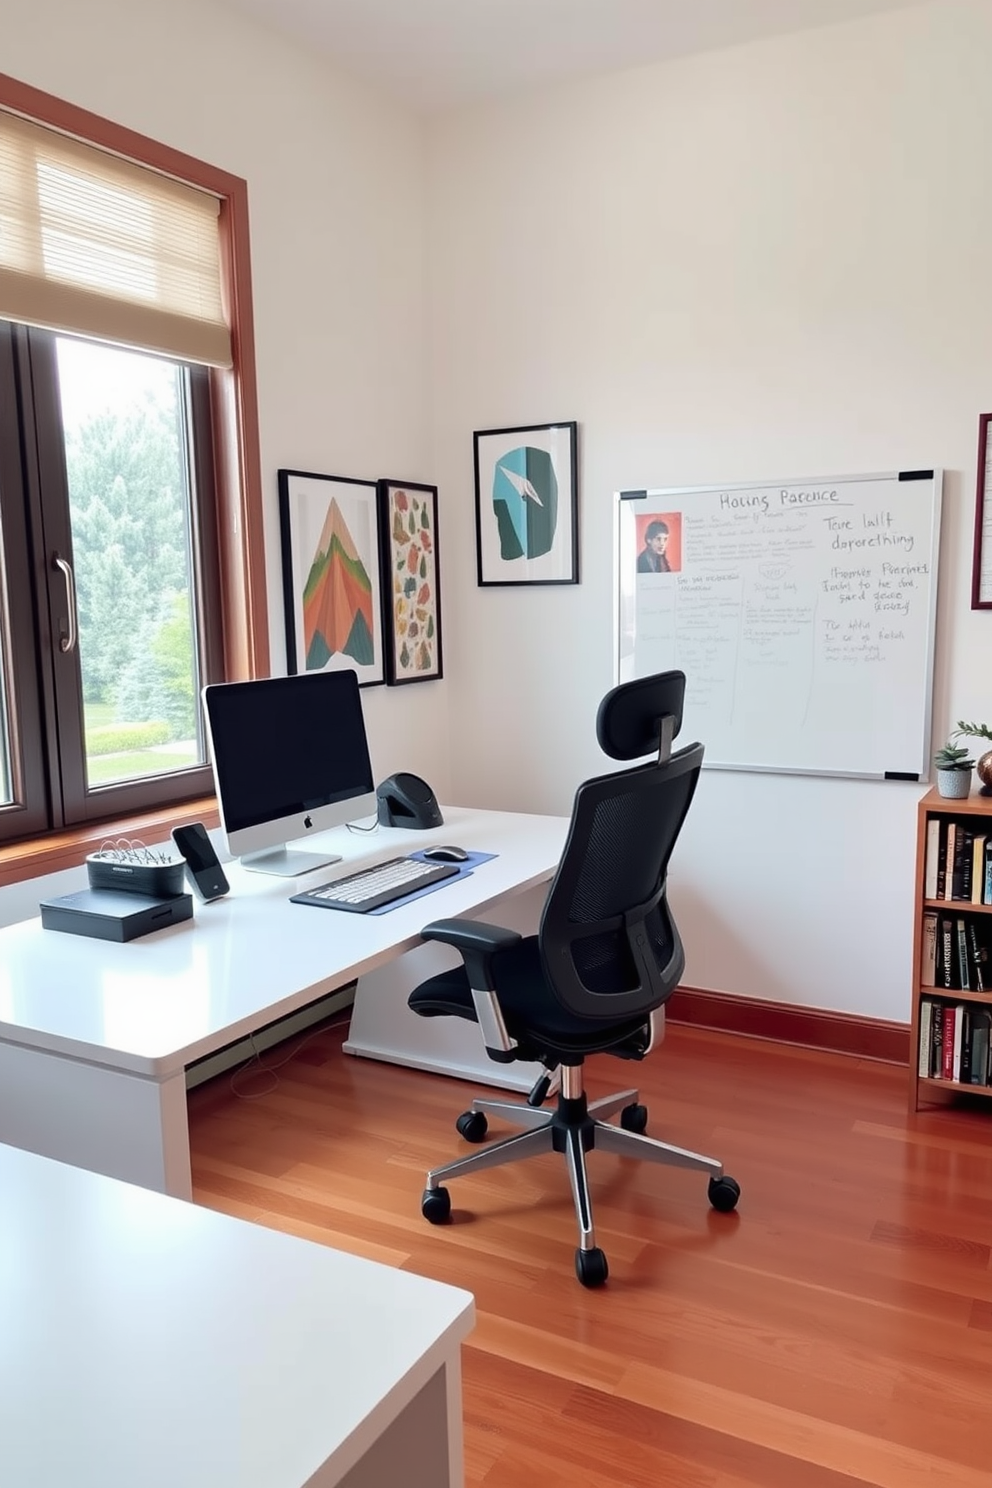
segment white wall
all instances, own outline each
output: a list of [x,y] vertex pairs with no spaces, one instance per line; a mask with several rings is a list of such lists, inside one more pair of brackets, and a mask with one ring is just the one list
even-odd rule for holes
[[[410,118],[302,51],[204,0],[99,0],[79,7],[70,0],[0,1],[3,70],[247,177],[250,194],[274,670],[284,662],[274,472],[282,463],[338,474],[436,479],[440,488],[446,680],[411,688],[365,691],[377,773],[414,768],[458,801],[566,811],[575,781],[603,765],[592,735],[596,704],[612,682],[612,494],[617,488],[943,465],[946,471],[935,715],[939,732],[955,716],[990,717],[987,617],[967,609],[977,414],[992,407],[992,277],[989,273],[992,10],[981,0],[958,0],[550,91],[434,124],[428,138]],[[698,985],[896,1019],[908,1018],[915,787],[712,772],[705,774],[673,870],[673,897],[689,950],[688,980]],[[476,589],[471,432],[478,428],[572,418],[580,420],[581,585],[534,591]]]
[[[63,0],[0,0],[0,68],[8,74],[248,179],[273,672],[285,670],[276,470],[284,466],[367,479],[382,476],[424,481],[432,476],[427,415],[425,264],[425,140],[421,125],[382,94],[356,84],[301,48],[206,0]],[[405,767],[430,777],[440,793],[448,786],[447,684],[444,680],[412,687],[366,689],[363,694],[377,776]]]
[[[565,811],[575,782],[604,765],[592,735],[597,702],[612,683],[612,493],[617,489],[934,466],[946,467],[935,698],[937,732],[958,716],[992,717],[988,659],[992,619],[968,610],[977,418],[992,406],[992,88],[992,7],[974,0],[947,2],[544,92],[434,124],[431,137],[429,217],[437,478],[443,491],[444,559],[456,629],[449,628],[455,797],[483,804]],[[709,771],[704,776],[673,867],[672,896],[688,950],[688,983],[899,1020],[909,1019],[916,786]],[[572,418],[580,422],[581,583],[577,588],[479,589],[475,586],[472,430]]]

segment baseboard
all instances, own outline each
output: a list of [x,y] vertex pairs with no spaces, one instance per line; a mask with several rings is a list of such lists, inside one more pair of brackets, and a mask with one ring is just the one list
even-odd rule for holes
[[243,1037],[186,1067],[186,1088],[190,1090],[290,1038],[323,1021],[353,1004],[355,993],[355,982],[323,997],[296,1012],[254,1031],[251,1037]]
[[[681,986],[666,1004],[666,1017],[669,1021],[907,1066],[909,1062],[910,1026],[861,1016]],[[320,999],[297,1012],[254,1032],[252,1041],[245,1037],[187,1067],[186,1082],[190,1089],[330,1017],[354,1003],[354,984]]]
[[910,1048],[910,1025],[844,1013],[680,986],[666,1005],[666,1016],[670,1021],[902,1065],[908,1065]]

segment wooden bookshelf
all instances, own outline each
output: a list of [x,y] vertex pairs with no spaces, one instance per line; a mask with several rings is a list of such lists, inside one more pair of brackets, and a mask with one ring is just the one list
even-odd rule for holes
[[[992,1099],[992,1084],[974,1084],[920,1073],[919,1064],[922,1009],[935,1001],[947,1007],[984,1007],[992,1010],[992,919],[992,903],[977,903],[963,897],[927,897],[928,840],[931,822],[940,822],[942,844],[948,824],[963,825],[966,832],[986,836],[992,844],[992,799],[975,790],[964,800],[946,799],[932,789],[919,801],[916,852],[910,1083],[910,1110],[964,1096]],[[983,966],[985,989],[975,988],[977,974],[972,960],[968,973],[971,985],[962,989],[955,928],[951,951],[953,986],[925,983],[925,921],[928,910],[938,915],[935,981],[941,981],[941,915],[973,924],[978,944],[988,949],[988,962]],[[943,863],[948,895],[952,890],[953,863]]]

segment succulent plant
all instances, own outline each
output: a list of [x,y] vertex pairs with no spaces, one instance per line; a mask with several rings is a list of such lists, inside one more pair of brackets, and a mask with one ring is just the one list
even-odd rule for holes
[[974,767],[974,759],[969,756],[967,747],[960,745],[954,745],[949,741],[934,755],[934,764],[938,770],[967,771]]

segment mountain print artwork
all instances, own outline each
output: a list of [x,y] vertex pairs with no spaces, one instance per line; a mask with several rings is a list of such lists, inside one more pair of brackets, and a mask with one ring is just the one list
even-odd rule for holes
[[371,580],[336,499],[331,498],[317,547],[313,556],[303,591],[303,628],[306,670],[321,670],[336,653],[346,655],[360,666],[371,665],[375,660],[373,593]]

